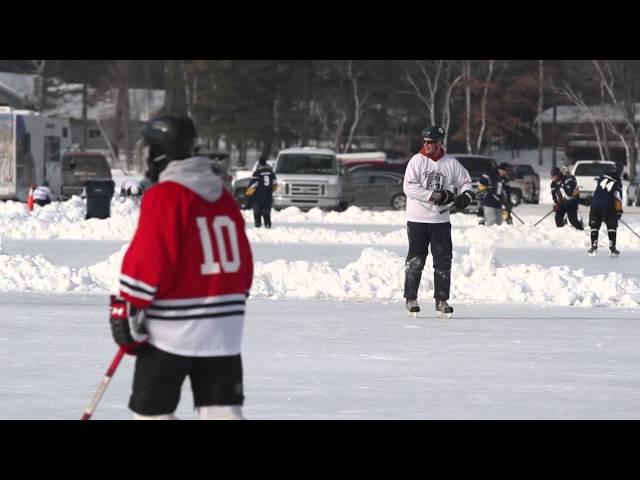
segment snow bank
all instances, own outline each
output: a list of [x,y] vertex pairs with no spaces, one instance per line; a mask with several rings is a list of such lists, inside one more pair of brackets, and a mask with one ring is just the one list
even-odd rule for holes
[[[541,305],[567,305],[583,307],[604,306],[636,308],[640,306],[640,282],[615,273],[595,275],[585,275],[583,270],[562,266],[546,268],[539,265],[500,265],[495,261],[493,246],[473,246],[468,255],[455,256],[452,271],[452,302],[457,303],[525,303]],[[340,269],[332,269],[328,262],[318,262],[278,260],[268,263],[256,262],[254,282],[251,293],[253,297],[312,299],[397,301],[401,299],[404,276],[404,258],[390,251],[365,248],[358,260]],[[0,255],[0,291],[16,291],[99,293],[117,292],[120,266],[127,244],[107,260],[91,266],[77,269],[55,265],[40,256]],[[419,296],[424,303],[432,303],[433,282],[431,258],[429,255],[422,280]]]
[[[280,212],[274,212],[272,217],[275,227],[269,230],[252,228],[252,212],[246,211],[242,212],[248,225],[247,233],[251,243],[288,244],[342,244],[376,246],[407,245],[404,213],[392,211],[368,211],[353,207],[345,212],[327,212],[316,209],[307,212],[291,207]],[[0,204],[0,231],[5,239],[57,239],[130,241],[136,228],[140,208],[131,198],[122,202],[117,198],[112,202],[110,219],[85,219],[86,201],[74,195],[68,202],[55,202],[44,207],[38,207],[30,214],[23,203],[9,201]],[[536,247],[573,248],[586,249],[589,245],[588,231],[581,232],[569,227],[558,229],[550,218],[535,227],[532,226],[540,217],[536,215],[520,215],[526,224],[503,225],[490,227],[477,226],[477,218],[472,215],[454,215],[451,219],[453,226],[452,235],[455,246],[487,245],[491,244],[509,248]],[[640,249],[640,239],[630,233],[622,224],[618,230],[618,244],[626,250]],[[372,225],[369,229],[340,230],[332,229],[329,225]],[[376,232],[376,225],[397,225],[399,229],[386,233]],[[634,218],[627,223],[636,230],[640,232],[640,222]],[[600,238],[606,238],[604,227]]]

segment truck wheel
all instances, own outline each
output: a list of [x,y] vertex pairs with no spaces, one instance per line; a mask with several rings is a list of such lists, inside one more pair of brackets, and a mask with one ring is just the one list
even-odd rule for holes
[[346,201],[340,201],[336,210],[339,212],[343,212],[344,211],[349,207],[349,203]]
[[396,210],[405,210],[406,208],[406,196],[402,194],[397,194],[392,198],[391,203],[392,208]]

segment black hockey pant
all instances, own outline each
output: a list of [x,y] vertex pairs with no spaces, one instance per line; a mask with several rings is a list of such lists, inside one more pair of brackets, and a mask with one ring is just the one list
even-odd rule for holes
[[254,223],[255,227],[261,227],[262,221],[264,219],[264,225],[267,229],[271,227],[271,219],[270,215],[271,211],[271,204],[263,204],[257,202],[253,204]]
[[585,230],[581,220],[578,217],[578,202],[575,200],[569,200],[562,204],[561,203],[559,210],[556,212],[555,217],[556,227],[562,227],[566,224],[564,216],[567,215],[567,216],[571,225],[578,230]]
[[597,208],[591,207],[589,217],[589,223],[591,230],[591,246],[597,248],[599,232],[603,219],[607,227],[609,242],[609,248],[616,248],[616,243],[618,220],[615,210],[611,208]]
[[408,299],[417,299],[418,290],[427,255],[429,245],[431,245],[431,253],[433,258],[434,276],[434,298],[438,300],[449,300],[451,277],[452,253],[451,224],[449,222],[443,223],[427,223],[407,222],[407,231],[409,243],[409,249],[405,264],[405,274],[404,297]]

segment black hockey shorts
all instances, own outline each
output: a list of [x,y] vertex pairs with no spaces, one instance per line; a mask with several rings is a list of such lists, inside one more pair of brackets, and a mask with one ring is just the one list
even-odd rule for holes
[[243,388],[243,376],[241,355],[214,357],[189,357],[172,354],[159,349],[149,344],[145,344],[139,350],[136,360],[132,392],[128,407],[137,414],[150,416],[174,413],[180,400],[181,388],[186,376],[189,376],[194,400],[194,407],[217,405],[242,405],[244,401]]
[[615,210],[611,208],[597,208],[591,207],[589,214],[589,225],[591,229],[599,230],[603,221],[604,221],[606,225],[608,230],[617,230],[618,224],[618,219]]
[[407,222],[407,229],[409,245],[407,260],[417,257],[421,258],[423,266],[427,255],[428,248],[430,245],[433,258],[433,264],[434,270],[442,270],[446,271],[451,270],[452,253],[451,225],[449,222],[441,223],[427,223]]

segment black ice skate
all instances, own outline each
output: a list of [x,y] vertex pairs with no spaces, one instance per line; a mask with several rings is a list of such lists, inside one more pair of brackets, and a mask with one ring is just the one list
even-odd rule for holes
[[444,318],[451,318],[453,313],[453,308],[447,304],[446,300],[436,300],[436,310],[439,317]]
[[610,257],[617,257],[621,254],[620,253],[615,247],[611,247],[610,250]]
[[595,256],[597,253],[597,247],[593,246],[589,249],[588,254],[588,255],[593,256]]
[[418,300],[412,299],[413,300],[407,299],[406,301],[406,305],[407,311],[409,316],[415,318],[417,317],[417,313],[420,311],[420,307],[417,301]]

